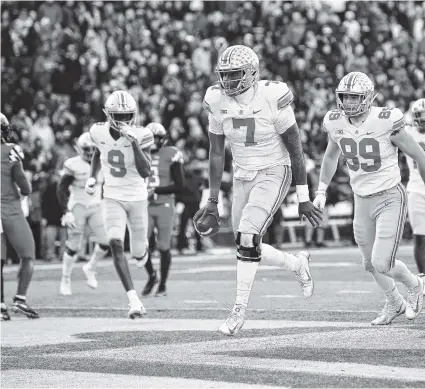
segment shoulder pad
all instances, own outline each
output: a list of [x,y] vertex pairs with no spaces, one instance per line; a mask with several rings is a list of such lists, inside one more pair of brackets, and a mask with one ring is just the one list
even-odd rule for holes
[[152,132],[149,128],[140,126],[135,126],[134,129],[138,135],[140,147],[143,149],[147,148],[152,146],[154,142],[154,136]]
[[203,108],[209,113],[213,114],[214,110],[221,98],[221,91],[219,85],[215,85],[210,87],[206,90],[205,96],[203,102]]
[[265,94],[270,100],[277,104],[277,109],[279,110],[283,109],[292,103],[294,99],[294,96],[291,90],[288,88],[287,84],[279,81],[262,80],[259,84],[263,86]]
[[324,117],[322,125],[322,129],[326,132],[329,132],[330,127],[333,123],[333,122],[338,120],[342,118],[343,116],[342,112],[337,109],[333,109],[328,111],[327,112]]
[[406,124],[403,112],[398,108],[394,108],[392,114],[391,113],[392,124],[393,122],[392,128],[393,133],[394,131],[398,132],[402,130],[405,126]]
[[65,173],[68,174],[73,174],[71,173],[75,170],[74,168],[76,163],[79,158],[79,156],[75,156],[70,158],[69,158],[64,162],[63,167]]

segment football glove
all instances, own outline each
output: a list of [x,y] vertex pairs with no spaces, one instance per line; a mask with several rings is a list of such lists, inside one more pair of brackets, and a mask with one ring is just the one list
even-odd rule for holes
[[220,219],[217,204],[209,202],[205,207],[201,209],[194,215],[193,219],[194,227],[198,234],[205,237],[213,236],[219,231],[220,227]]
[[326,199],[327,201],[326,195],[324,192],[318,191],[316,192],[316,196],[312,204],[321,210],[323,210],[326,204]]
[[71,229],[76,227],[75,220],[75,218],[72,212],[68,211],[62,216],[61,221],[61,225],[64,227],[71,228]]
[[120,134],[132,143],[135,142],[137,142],[137,138],[133,131],[132,131],[130,126],[120,126]]
[[85,189],[86,193],[90,194],[88,195],[92,195],[95,193],[96,189],[96,179],[92,177],[89,177],[86,182]]
[[9,161],[13,163],[18,161],[22,161],[24,158],[24,154],[20,146],[15,144],[14,144],[9,153]]

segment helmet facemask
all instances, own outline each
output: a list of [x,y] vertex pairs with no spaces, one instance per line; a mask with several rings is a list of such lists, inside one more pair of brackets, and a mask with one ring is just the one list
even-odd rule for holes
[[418,111],[416,111],[412,113],[414,124],[418,126],[421,131],[421,132],[425,132],[425,108],[424,110]]
[[135,110],[131,112],[111,112],[106,109],[105,107],[104,112],[112,128],[119,131],[120,130],[120,126],[125,125],[130,125],[130,126],[134,124],[136,119],[136,112]]
[[85,147],[81,147],[81,156],[83,160],[90,163],[92,159],[93,155],[95,151],[95,146],[83,146]]
[[238,95],[244,92],[254,85],[257,81],[259,77],[258,71],[257,71],[250,65],[245,66],[245,67],[237,69],[221,69],[217,66],[216,72],[218,76],[219,80],[219,84],[222,91],[229,97]]
[[350,91],[340,91],[336,90],[336,97],[337,107],[344,112],[347,117],[354,117],[362,114],[367,112],[377,95],[373,95],[373,91],[368,91],[361,93]]

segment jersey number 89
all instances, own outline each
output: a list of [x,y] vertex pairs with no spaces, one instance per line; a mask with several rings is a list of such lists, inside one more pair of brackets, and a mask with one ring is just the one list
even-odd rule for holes
[[[380,147],[378,141],[373,138],[363,138],[358,144],[353,138],[341,138],[340,145],[344,157],[346,158],[349,169],[353,171],[358,171],[360,167],[364,172],[374,172],[380,169],[381,165]],[[372,160],[374,164],[360,163],[358,156],[368,160]]]

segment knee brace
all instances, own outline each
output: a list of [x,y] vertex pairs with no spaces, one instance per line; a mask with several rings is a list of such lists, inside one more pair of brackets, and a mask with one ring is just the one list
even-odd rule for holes
[[138,266],[143,266],[147,263],[148,259],[149,250],[147,248],[144,255],[140,257],[133,256],[133,258],[137,260],[138,262]]
[[254,234],[252,238],[252,246],[248,247],[241,245],[241,241],[242,233],[237,231],[235,243],[237,247],[237,259],[242,261],[251,262],[260,262],[261,258],[261,240],[258,234]]
[[101,250],[106,252],[107,251],[110,249],[110,246],[105,244],[99,244],[99,246]]
[[72,257],[77,254],[77,251],[75,251],[71,249],[67,246],[65,248],[66,255],[67,254]]

